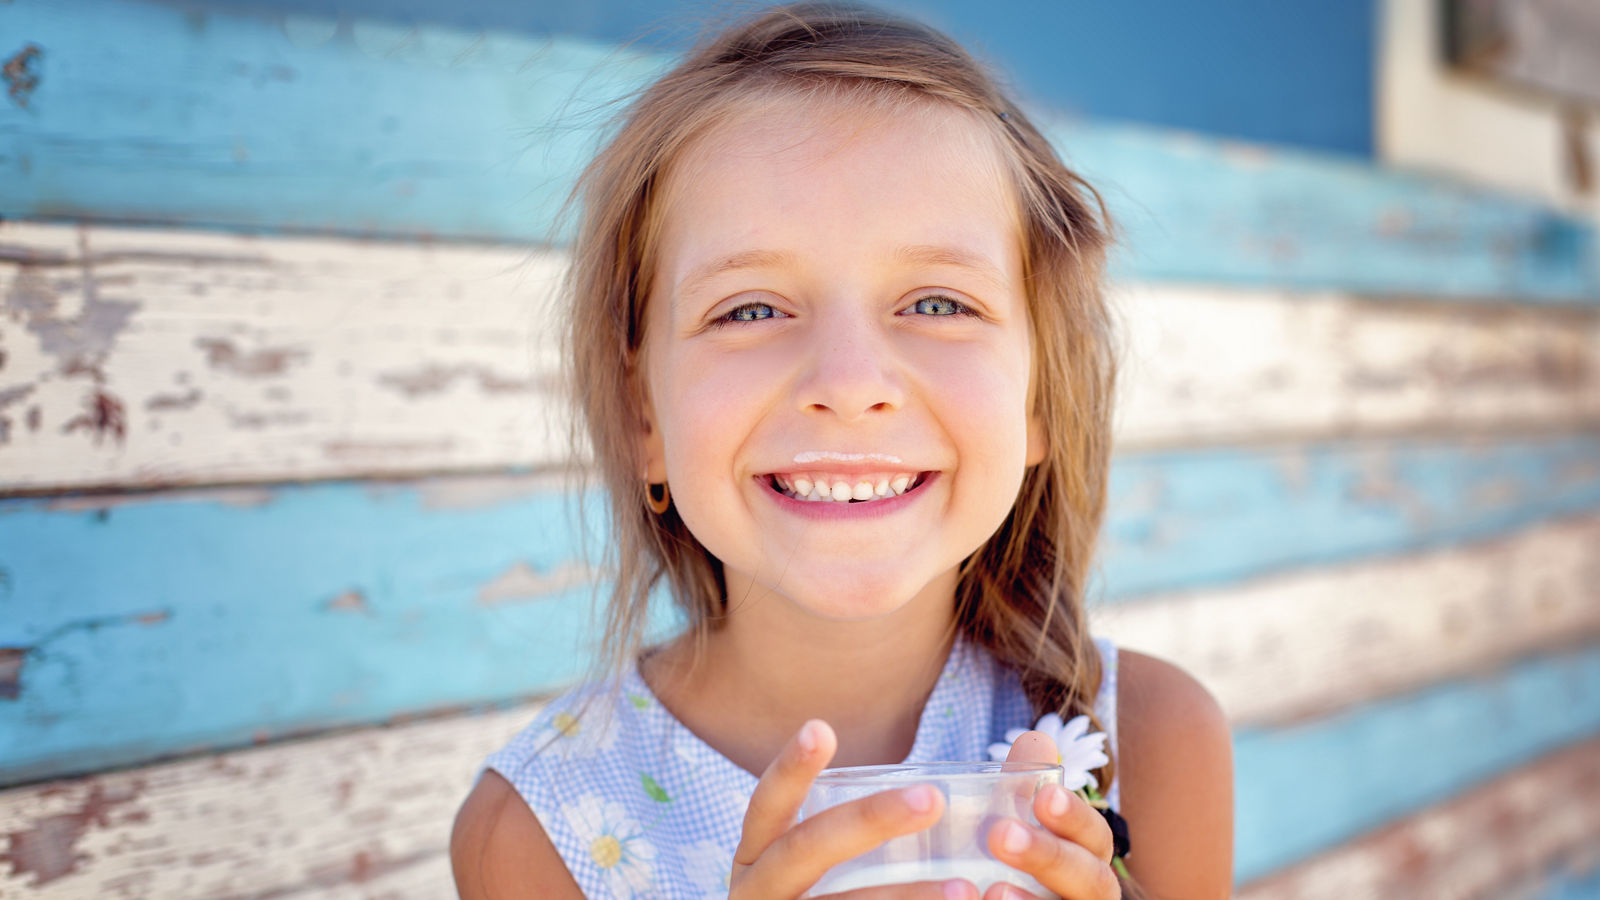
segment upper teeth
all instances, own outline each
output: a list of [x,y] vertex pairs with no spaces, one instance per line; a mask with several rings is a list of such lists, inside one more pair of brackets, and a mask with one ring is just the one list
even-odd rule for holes
[[773,478],[785,494],[796,499],[833,502],[864,501],[903,494],[913,482],[914,475],[907,473],[880,473],[872,475],[852,476],[834,476],[822,474],[796,475],[775,474]]

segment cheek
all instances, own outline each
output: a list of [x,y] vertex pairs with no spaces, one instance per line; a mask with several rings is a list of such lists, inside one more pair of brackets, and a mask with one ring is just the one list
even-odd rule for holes
[[709,354],[685,354],[669,362],[674,376],[660,380],[662,395],[658,407],[663,417],[662,428],[669,473],[676,471],[678,479],[722,478],[733,467],[736,452],[769,406],[774,365],[755,353],[732,358]]

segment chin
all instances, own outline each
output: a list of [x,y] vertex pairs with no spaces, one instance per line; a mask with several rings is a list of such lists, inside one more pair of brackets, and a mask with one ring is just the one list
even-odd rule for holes
[[810,580],[804,585],[785,585],[782,590],[796,605],[821,618],[838,621],[854,621],[875,619],[901,611],[916,598],[927,584],[909,584],[898,578],[843,577],[817,581]]

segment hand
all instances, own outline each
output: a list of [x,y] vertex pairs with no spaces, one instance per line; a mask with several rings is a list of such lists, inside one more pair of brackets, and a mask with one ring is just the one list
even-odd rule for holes
[[[795,825],[798,811],[817,774],[826,767],[837,749],[833,730],[819,719],[807,722],[762,775],[749,801],[740,843],[734,856],[729,900],[793,900],[812,887],[832,866],[873,849],[890,838],[923,830],[937,821],[944,811],[943,795],[929,785],[883,792],[834,807]],[[924,882],[864,889],[829,896],[862,900],[978,900],[977,889],[971,882],[958,880],[946,882]]]
[[[987,845],[996,858],[1030,875],[1055,894],[1066,900],[1116,900],[1121,897],[1121,886],[1111,866],[1114,845],[1112,832],[1104,817],[1079,796],[1057,785],[1049,785],[1034,796],[1033,811],[1042,829],[1011,818],[996,824],[989,832]],[[1060,755],[1052,739],[1043,732],[1029,731],[1014,741],[1006,761],[1057,763]],[[1034,896],[1013,886],[995,885],[985,892],[983,900],[1020,900]]]

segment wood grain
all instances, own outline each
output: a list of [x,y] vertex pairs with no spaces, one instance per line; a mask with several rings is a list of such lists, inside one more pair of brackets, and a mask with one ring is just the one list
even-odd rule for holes
[[1178,662],[1212,690],[1236,724],[1291,724],[1447,679],[1493,669],[1519,657],[1600,640],[1600,516],[1547,523],[1509,537],[1371,561],[1364,565],[1300,570],[1210,589],[1152,596],[1091,610],[1094,629],[1123,645]]
[[1591,739],[1554,752],[1437,806],[1393,822],[1338,847],[1243,886],[1236,895],[1241,900],[1345,900],[1349,898],[1436,898],[1440,900],[1488,900],[1492,898],[1540,896],[1557,872],[1594,872],[1600,863],[1600,739]]

